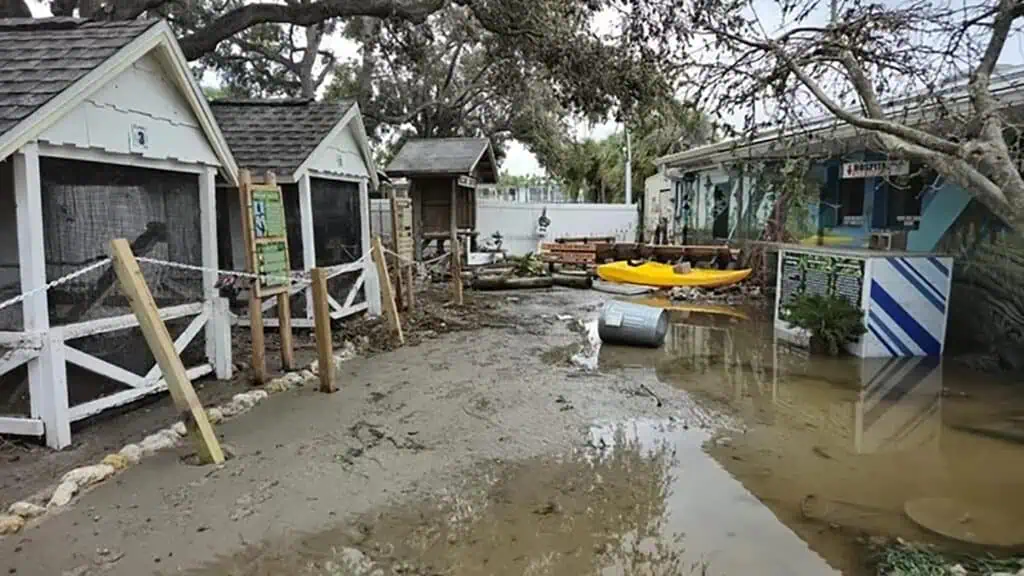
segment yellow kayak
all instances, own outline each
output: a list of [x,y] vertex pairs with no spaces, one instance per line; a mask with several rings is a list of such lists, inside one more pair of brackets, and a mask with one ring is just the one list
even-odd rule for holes
[[626,261],[618,261],[596,267],[598,275],[602,280],[658,287],[667,287],[688,286],[709,288],[730,285],[741,281],[751,275],[752,269],[732,270],[694,269],[688,273],[679,274],[674,271],[672,265],[653,262],[649,262],[635,266],[631,265]]

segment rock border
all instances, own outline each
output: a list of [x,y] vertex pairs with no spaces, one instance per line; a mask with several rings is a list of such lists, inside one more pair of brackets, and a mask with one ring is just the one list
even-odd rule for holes
[[[0,512],[0,538],[19,533],[31,520],[35,524],[49,516],[65,510],[75,497],[117,475],[147,457],[167,449],[176,447],[188,433],[184,421],[179,421],[168,427],[147,436],[137,443],[129,443],[115,453],[108,454],[98,463],[75,468],[65,473],[55,485],[29,498],[13,502],[5,512]],[[230,401],[219,406],[207,408],[206,414],[212,426],[227,420],[242,415],[273,395],[302,387],[319,385],[318,362],[314,361],[304,370],[287,373],[266,383],[263,387],[234,395]],[[355,346],[346,340],[340,353],[334,355],[334,366],[336,371],[345,362],[357,356]]]

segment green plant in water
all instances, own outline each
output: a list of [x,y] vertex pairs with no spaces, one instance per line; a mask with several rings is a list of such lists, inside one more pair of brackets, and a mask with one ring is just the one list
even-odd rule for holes
[[863,313],[861,309],[849,303],[846,299],[836,296],[826,296],[814,294],[801,294],[793,299],[786,309],[786,320],[795,326],[806,330],[810,333],[812,350],[823,350],[832,355],[837,355],[844,344],[854,341],[866,331],[863,321]]

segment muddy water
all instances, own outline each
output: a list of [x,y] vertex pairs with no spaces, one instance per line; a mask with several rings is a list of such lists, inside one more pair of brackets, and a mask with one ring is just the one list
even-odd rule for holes
[[[256,550],[261,574],[354,574],[337,568],[348,550],[360,550],[372,564],[363,574],[538,575],[677,575],[688,574],[789,576],[843,574],[866,575],[864,537],[884,536],[962,546],[918,526],[903,513],[906,502],[921,498],[945,498],[955,503],[952,524],[987,521],[985,509],[995,509],[1011,520],[1006,532],[1024,526],[1024,447],[1013,440],[1023,426],[1024,398],[1012,388],[929,359],[874,360],[817,358],[774,341],[769,320],[757,310],[673,310],[672,326],[664,346],[655,350],[600,345],[594,323],[576,325],[580,343],[543,352],[545,362],[610,374],[662,394],[684,394],[699,407],[684,419],[596,423],[582,435],[579,448],[559,457],[481,464],[438,499],[382,509],[280,551]],[[953,530],[940,520],[934,529]]]
[[[718,430],[703,449],[770,512],[778,524],[786,526],[833,566],[851,575],[863,571],[862,536],[884,536],[936,542],[945,546],[966,547],[934,533],[965,533],[987,545],[986,525],[992,525],[998,537],[1024,543],[1024,500],[1019,497],[1024,481],[1024,394],[1009,385],[926,358],[891,359],[819,358],[773,340],[770,319],[754,310],[735,314],[675,312],[666,344],[656,351],[604,346],[598,352],[599,369],[627,371],[637,379],[652,378],[684,390],[706,407],[735,417],[736,430]],[[907,501],[931,497],[951,501],[954,512],[928,522],[929,531],[910,521],[904,510]],[[750,548],[751,542],[725,548],[720,541],[705,544],[727,563]],[[719,513],[731,517],[742,507],[725,505]],[[699,454],[689,461],[699,467]],[[970,521],[977,530],[962,529]]]

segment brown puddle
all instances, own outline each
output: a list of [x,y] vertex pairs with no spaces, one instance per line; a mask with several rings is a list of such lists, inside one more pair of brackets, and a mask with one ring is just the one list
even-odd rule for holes
[[[1005,554],[1008,550],[981,544],[1024,542],[1024,500],[1018,496],[1024,483],[1024,392],[992,381],[987,375],[946,367],[935,358],[874,359],[809,357],[805,351],[774,342],[770,319],[743,321],[722,314],[673,313],[673,323],[664,347],[654,351],[605,346],[598,353],[600,370],[630,370],[635,378],[654,378],[689,392],[701,405],[734,415],[744,428],[740,433],[719,432],[716,441],[704,444],[707,452],[813,549],[846,574],[862,571],[864,550],[857,540],[863,536],[897,537],[940,544],[949,548]],[[909,502],[911,509],[926,507],[929,531],[917,525],[904,514]],[[969,535],[970,545],[941,537],[936,533]]]
[[866,574],[864,536],[881,536],[936,543],[972,551],[1005,551],[959,544],[917,526],[904,513],[906,502],[929,498],[964,507],[964,515],[945,515],[959,525],[986,520],[977,511],[991,508],[1012,519],[1007,532],[1024,526],[1024,446],[1012,440],[1024,413],[1024,395],[980,375],[944,367],[940,361],[923,358],[876,360],[813,357],[773,341],[770,323],[751,310],[735,314],[676,311],[666,344],[654,350],[599,345],[592,323],[580,330],[587,344],[558,350],[547,360],[669,384],[691,395],[703,408],[731,416],[729,427],[707,432],[672,422],[642,420],[594,426],[588,433],[586,447],[564,457],[485,464],[440,499],[379,510],[346,527],[316,535],[278,555],[259,550],[259,570],[236,573],[334,575],[340,550],[358,548],[382,574],[519,575],[674,575],[691,574],[780,576]]

